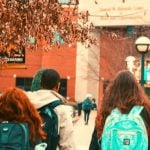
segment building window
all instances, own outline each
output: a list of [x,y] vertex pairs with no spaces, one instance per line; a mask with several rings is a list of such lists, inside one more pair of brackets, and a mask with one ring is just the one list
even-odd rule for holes
[[59,0],[57,1],[61,4],[67,5],[65,4],[74,4],[72,5],[76,4],[76,0]]
[[61,79],[61,82],[59,92],[62,96],[67,97],[67,79]]
[[[16,87],[20,88],[26,91],[30,91],[31,90],[32,80],[34,78],[22,77],[16,77]],[[61,79],[61,82],[59,92],[62,96],[67,97],[67,79]]]
[[52,43],[56,43],[60,45],[60,44],[64,44],[65,43],[59,32],[55,32],[54,36],[52,40]]
[[26,91],[30,91],[31,89],[32,79],[34,78],[21,77],[17,77],[16,80],[16,87],[20,88]]

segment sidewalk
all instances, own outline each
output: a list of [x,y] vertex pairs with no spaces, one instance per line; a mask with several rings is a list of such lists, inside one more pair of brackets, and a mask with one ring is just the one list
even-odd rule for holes
[[77,150],[88,150],[91,139],[92,134],[95,124],[96,111],[91,111],[89,122],[89,124],[87,125],[84,124],[83,113],[82,111],[82,115],[81,115],[79,120],[74,124],[74,128],[75,140],[77,148]]

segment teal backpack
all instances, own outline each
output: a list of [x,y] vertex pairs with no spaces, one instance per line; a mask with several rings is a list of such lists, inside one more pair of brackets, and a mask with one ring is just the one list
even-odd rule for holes
[[0,150],[30,150],[29,137],[29,129],[27,124],[23,123],[10,122],[6,121],[7,122],[1,122],[0,125]]
[[102,150],[148,150],[148,137],[145,125],[143,120],[140,114],[143,109],[143,106],[134,106],[129,113],[130,114],[121,114],[121,112],[117,109],[112,110],[111,114],[107,117],[104,128],[102,136],[102,138],[98,140],[99,143]]
[[87,98],[83,101],[82,105],[82,109],[85,110],[91,110],[93,107],[92,101],[88,98]]

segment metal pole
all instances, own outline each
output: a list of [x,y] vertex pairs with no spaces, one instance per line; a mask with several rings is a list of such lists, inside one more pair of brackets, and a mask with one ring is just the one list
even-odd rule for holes
[[144,78],[144,61],[145,57],[144,59],[145,55],[144,53],[141,53],[141,85],[143,88],[145,83]]

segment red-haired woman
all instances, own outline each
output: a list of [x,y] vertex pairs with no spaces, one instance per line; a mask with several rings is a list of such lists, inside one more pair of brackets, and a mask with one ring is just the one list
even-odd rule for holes
[[0,96],[0,122],[6,121],[11,122],[15,122],[26,123],[29,125],[30,141],[31,145],[36,142],[37,138],[45,138],[46,135],[45,134],[41,128],[42,121],[37,111],[31,103],[26,95],[21,89],[15,88],[9,88],[7,91]]
[[146,126],[148,136],[149,148],[150,150],[150,105],[150,101],[147,97],[143,89],[137,81],[132,73],[126,70],[122,70],[124,71],[120,71],[116,76],[109,84],[105,92],[102,103],[101,104],[99,107],[97,116],[96,121],[96,127],[93,133],[91,142],[89,150],[100,150],[100,148],[98,145],[98,139],[101,138],[104,126],[106,119],[113,109],[117,108],[121,111],[120,112],[124,114],[129,113],[133,106],[137,105],[144,106],[144,108],[141,112],[140,114],[143,119]]

